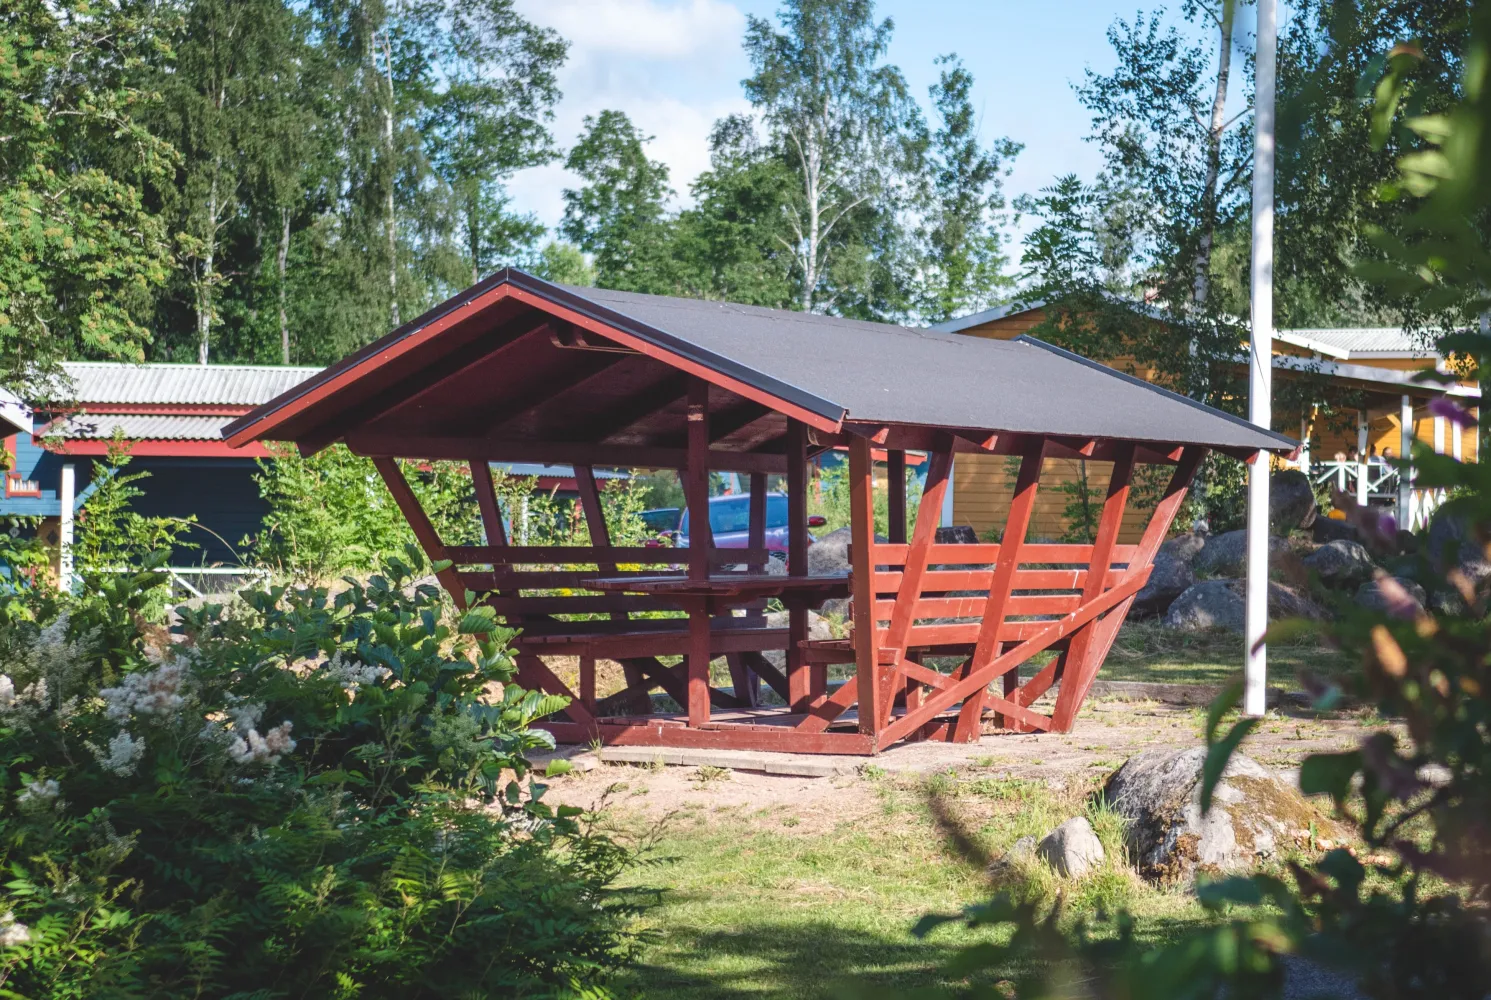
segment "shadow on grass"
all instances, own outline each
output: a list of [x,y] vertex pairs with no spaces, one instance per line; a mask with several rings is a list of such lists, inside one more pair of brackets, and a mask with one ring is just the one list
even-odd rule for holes
[[957,996],[967,984],[948,984],[940,972],[955,952],[977,940],[967,933],[949,929],[920,942],[905,935],[886,935],[851,929],[822,920],[790,924],[767,923],[728,930],[707,930],[677,925],[666,927],[666,950],[646,956],[622,984],[648,1000],[760,997],[836,1000],[848,997],[872,997],[915,990],[918,997]]

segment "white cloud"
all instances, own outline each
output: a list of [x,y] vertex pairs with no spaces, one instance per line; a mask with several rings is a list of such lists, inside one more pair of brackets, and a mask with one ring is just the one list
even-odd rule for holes
[[[584,117],[610,108],[626,113],[644,134],[655,137],[646,147],[650,156],[667,164],[678,205],[690,204],[689,183],[708,166],[708,133],[719,117],[749,109],[739,85],[750,68],[741,47],[746,17],[728,0],[519,0],[526,17],[555,29],[571,42],[570,55],[559,77],[563,95],[551,129],[562,148],[571,147],[582,129]],[[579,180],[556,163],[523,171],[512,178],[509,187],[516,209],[535,213],[542,223],[554,228],[562,215],[562,189],[576,186]]]
[[577,54],[613,53],[654,58],[684,58],[708,52],[720,44],[737,46],[745,25],[742,11],[724,0],[681,0],[671,3],[660,0],[528,0],[522,4],[526,17],[556,30],[571,42]]

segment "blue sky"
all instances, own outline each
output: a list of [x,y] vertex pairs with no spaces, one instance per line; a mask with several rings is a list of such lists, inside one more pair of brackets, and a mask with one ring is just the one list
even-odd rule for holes
[[[879,15],[893,17],[896,26],[890,56],[922,101],[937,72],[932,61],[940,54],[957,51],[974,75],[984,138],[1006,135],[1026,145],[1006,189],[1010,195],[1033,193],[1064,172],[1091,177],[1101,164],[1097,149],[1083,141],[1091,122],[1071,90],[1088,66],[1108,72],[1114,58],[1104,33],[1115,18],[1159,6],[1158,0],[878,0]],[[777,0],[519,0],[519,7],[531,20],[555,28],[571,42],[571,56],[560,78],[565,96],[557,110],[555,133],[562,146],[572,144],[585,116],[610,107],[623,110],[655,139],[650,153],[670,166],[674,188],[686,199],[688,182],[707,165],[707,133],[712,122],[727,113],[749,109],[739,85],[750,69],[740,46],[748,14],[771,16]],[[562,211],[561,190],[575,182],[560,166],[554,165],[522,172],[510,185],[517,210],[535,213],[545,225],[555,226]]]

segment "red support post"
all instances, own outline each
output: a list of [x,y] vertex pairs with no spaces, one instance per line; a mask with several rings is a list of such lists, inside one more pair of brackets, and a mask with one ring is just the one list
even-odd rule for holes
[[[808,539],[807,522],[807,429],[800,421],[788,419],[786,445],[788,509],[788,575],[796,577],[806,576]],[[817,693],[809,675],[812,668],[806,662],[801,645],[808,637],[808,612],[804,606],[789,606],[789,643],[786,656],[790,707],[794,713],[805,712]]]
[[879,634],[873,585],[875,561],[874,513],[871,444],[868,438],[854,437],[849,444],[849,478],[851,529],[851,592],[856,673],[859,680],[859,729],[862,734],[876,736],[884,727],[881,702],[881,667],[878,661]]
[[684,483],[687,508],[689,512],[689,577],[695,580],[705,580],[709,574],[709,551],[713,542],[709,514],[709,410],[708,399],[709,383],[697,377],[690,382],[687,413],[687,463],[684,472]]
[[[687,463],[684,473],[686,502],[689,513],[689,544],[688,575],[691,580],[704,581],[710,574],[710,551],[712,544],[709,504],[709,384],[696,376],[689,384],[687,416]],[[687,658],[688,672],[688,726],[698,728],[708,724],[710,716],[709,679],[711,657],[710,610],[706,599],[689,602],[690,641]]]
[[[449,562],[449,556],[432,523],[417,499],[398,465],[397,460],[392,458],[374,458],[374,464],[395,502],[413,531],[417,540],[432,563]],[[449,565],[435,574],[450,595],[457,608],[464,610],[466,606],[465,588],[454,568]]]
[[887,536],[891,544],[900,544],[907,542],[907,517],[906,494],[906,458],[904,450],[893,449],[887,452],[888,530]]

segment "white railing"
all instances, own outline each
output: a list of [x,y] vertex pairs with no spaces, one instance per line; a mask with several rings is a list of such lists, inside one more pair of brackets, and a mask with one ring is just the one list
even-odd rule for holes
[[[201,577],[236,577],[248,580],[267,580],[271,574],[267,569],[239,567],[162,567],[155,571],[167,575],[173,590],[178,588],[194,599],[204,597],[204,592],[188,581],[187,577],[196,577],[199,584],[204,582]],[[138,572],[137,570],[126,568],[113,568],[100,571],[119,574]]]
[[[1397,467],[1381,462],[1327,461],[1312,463],[1312,480],[1318,484],[1330,482],[1337,490],[1362,502],[1374,499],[1397,502],[1400,477]],[[1426,529],[1433,513],[1446,499],[1446,491],[1440,488],[1414,488],[1409,491],[1410,504],[1407,518],[1401,520],[1401,527],[1415,531]]]

